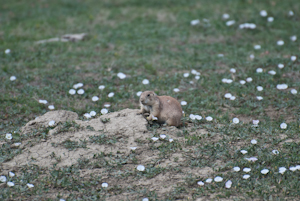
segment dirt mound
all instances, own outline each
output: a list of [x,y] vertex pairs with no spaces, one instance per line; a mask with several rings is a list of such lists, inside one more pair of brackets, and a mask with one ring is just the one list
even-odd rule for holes
[[[162,198],[167,194],[172,193],[177,185],[184,184],[190,180],[189,185],[195,185],[195,179],[189,176],[201,178],[207,177],[214,174],[214,170],[204,164],[199,167],[192,167],[184,168],[187,164],[191,164],[197,156],[193,153],[197,150],[197,143],[190,141],[185,141],[184,132],[188,132],[192,135],[203,137],[203,143],[207,140],[214,141],[219,141],[221,137],[217,134],[208,135],[207,130],[199,128],[195,129],[187,126],[181,129],[174,127],[161,127],[157,125],[153,125],[151,129],[147,129],[148,123],[142,115],[137,115],[138,110],[126,109],[120,111],[102,115],[96,118],[88,120],[79,120],[77,113],[66,111],[55,111],[49,112],[29,122],[21,129],[22,133],[28,135],[29,139],[22,141],[20,148],[22,152],[9,161],[1,164],[1,175],[5,175],[8,171],[12,171],[18,174],[24,166],[30,167],[34,166],[43,169],[44,175],[40,175],[39,179],[48,175],[51,170],[72,167],[77,167],[80,173],[77,179],[85,181],[89,181],[99,177],[93,189],[101,189],[100,182],[108,182],[111,187],[116,186],[121,189],[133,189],[146,188],[157,193],[158,196]],[[136,195],[129,192],[124,191],[109,196],[109,200],[119,200],[125,197],[131,200],[137,199]],[[139,164],[145,165],[147,170],[143,173],[139,173],[136,169]],[[53,188],[53,193],[47,197],[52,198],[58,195],[58,191]],[[49,121],[55,121],[54,126],[49,126]],[[190,144],[185,148],[180,146],[187,143]],[[47,136],[40,136],[39,133],[47,133]],[[67,191],[63,197],[67,197],[70,195]],[[157,137],[156,141],[150,138]],[[124,180],[124,175],[128,176]]]
[[[91,158],[97,153],[105,152],[114,153],[118,152],[122,153],[126,153],[130,152],[130,147],[137,146],[134,139],[141,139],[146,138],[144,133],[147,132],[147,121],[140,115],[136,114],[138,110],[125,109],[121,111],[107,114],[87,121],[77,120],[78,116],[76,113],[62,110],[49,112],[27,123],[21,130],[24,133],[28,133],[43,127],[49,127],[49,122],[53,120],[55,121],[55,125],[49,132],[49,137],[45,140],[30,147],[24,147],[23,153],[15,157],[10,161],[3,164],[4,169],[11,169],[18,166],[26,165],[51,166],[55,164],[58,166],[68,166],[74,164],[80,157]],[[122,138],[126,139],[126,143],[109,143],[109,140],[112,140]],[[69,121],[74,123],[70,123],[66,132],[61,132],[66,130],[66,125],[60,124]],[[95,143],[94,144],[93,140],[101,142]],[[75,150],[73,146],[77,147]]]
[[21,132],[23,133],[27,133],[32,131],[32,130],[41,128],[42,127],[46,127],[48,126],[50,121],[54,120],[56,123],[61,122],[72,121],[78,119],[78,117],[77,113],[69,111],[61,110],[57,110],[59,111],[52,111],[48,112],[42,116],[38,117],[34,120],[28,122],[25,126],[21,128]]

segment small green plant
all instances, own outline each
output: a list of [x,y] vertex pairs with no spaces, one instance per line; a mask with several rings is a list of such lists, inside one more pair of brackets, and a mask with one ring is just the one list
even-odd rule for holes
[[101,118],[101,120],[100,118],[101,122],[105,124],[106,123],[110,122],[110,118]]
[[66,140],[61,143],[66,149],[70,150],[74,150],[80,148],[87,148],[87,142],[84,138],[83,142],[81,139],[78,143],[78,141],[72,141],[68,139]]

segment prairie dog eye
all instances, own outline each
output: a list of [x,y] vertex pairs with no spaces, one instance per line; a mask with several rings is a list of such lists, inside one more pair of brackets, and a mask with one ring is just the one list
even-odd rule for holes
[[150,94],[146,95],[149,96],[150,96]]

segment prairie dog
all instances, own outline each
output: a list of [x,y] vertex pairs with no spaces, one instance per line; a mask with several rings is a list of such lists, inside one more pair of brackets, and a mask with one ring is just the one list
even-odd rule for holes
[[141,114],[146,113],[150,113],[150,114],[147,118],[147,120],[156,120],[156,117],[158,122],[158,123],[163,124],[167,123],[166,124],[170,126],[174,126],[178,127],[181,124],[182,110],[180,103],[174,98],[169,96],[158,96],[152,91],[144,91],[140,96],[140,100],[139,98],[141,108],[139,112]]

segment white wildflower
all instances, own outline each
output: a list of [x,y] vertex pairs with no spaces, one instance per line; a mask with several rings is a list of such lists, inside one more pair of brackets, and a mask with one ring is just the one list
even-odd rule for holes
[[6,135],[6,139],[11,140],[12,138],[12,134],[11,133],[7,133]]
[[48,109],[53,110],[55,109],[54,105],[50,105],[49,104]]
[[269,17],[267,18],[268,22],[273,22],[274,21],[274,17]]
[[14,183],[12,182],[7,182],[7,184],[9,187],[13,187],[14,185]]
[[292,41],[296,41],[297,40],[297,36],[295,35],[294,35],[290,37],[291,42]]
[[120,72],[116,75],[121,79],[125,79],[126,77],[126,75],[124,73]]
[[234,124],[238,124],[239,123],[239,119],[237,118],[233,118],[233,120],[232,120]]
[[84,94],[85,91],[83,89],[79,89],[77,92],[77,94],[81,94],[80,95]]
[[15,173],[11,172],[9,172],[9,177],[14,177],[15,175]]
[[55,121],[54,120],[50,120],[52,121],[49,121],[48,125],[50,126],[54,126],[55,125]]
[[100,111],[102,115],[104,115],[108,113],[108,110],[106,108],[102,108],[104,109],[100,109],[102,110]]
[[202,119],[202,116],[198,115],[194,115],[195,119],[200,120]]
[[259,101],[264,99],[262,98],[264,97],[260,96],[255,97],[258,99],[256,100],[260,100]]
[[219,176],[218,176],[214,178],[214,181],[217,182],[222,182],[223,180],[223,178]]
[[229,180],[225,183],[225,188],[231,188],[232,184],[232,182],[233,181]]
[[196,119],[194,114],[190,114],[189,117],[190,119],[195,120]]
[[149,80],[147,79],[145,79],[141,82],[145,85],[149,84]]
[[4,175],[0,176],[0,182],[6,183],[5,182],[7,181],[6,176],[2,176]]
[[255,44],[254,49],[259,50],[257,49],[261,49],[261,45],[256,45]]
[[103,182],[101,186],[104,188],[107,188],[108,187],[108,183],[104,182],[104,184]]
[[263,87],[261,86],[257,86],[257,90],[260,91],[264,90],[263,89]]
[[177,88],[174,88],[173,90],[174,92],[178,92],[181,91]]
[[102,90],[106,87],[104,85],[100,85],[98,88],[98,89]]
[[226,93],[224,96],[225,98],[230,99],[232,96],[232,94],[230,93]]
[[199,181],[196,183],[200,186],[204,186],[204,182],[200,181]]
[[284,45],[284,41],[283,40],[279,40],[278,42],[277,40],[277,45],[281,46]]
[[18,147],[19,146],[22,144],[19,142],[18,143],[14,143],[14,146]]
[[85,113],[84,116],[84,117],[88,119],[92,117],[91,116],[89,113]]
[[96,96],[93,96],[92,99],[93,102],[98,101],[100,99]]
[[245,150],[241,150],[240,152],[243,154],[249,153]]
[[210,178],[208,178],[208,180],[207,178],[205,182],[207,183],[211,183],[213,180]]
[[10,79],[10,81],[15,81],[16,80],[16,76],[11,76]]
[[206,118],[207,121],[212,121],[214,119],[210,116],[209,116],[207,117]]
[[198,19],[194,20],[193,20],[189,23],[193,26],[194,26],[200,23],[200,20]]
[[35,186],[32,184],[28,183],[26,184],[28,188],[33,188]]
[[161,139],[165,139],[166,137],[166,135],[165,134],[161,134],[160,137]]
[[244,168],[243,171],[247,173],[251,171],[251,168]]
[[262,73],[263,71],[263,69],[261,68],[257,68],[256,71],[258,73]]
[[254,80],[250,77],[249,77],[245,80],[248,82],[252,82]]
[[76,92],[76,90],[74,89],[70,89],[69,92],[69,94],[74,95]]
[[280,64],[282,63],[278,64],[278,68],[282,69],[283,67],[284,69],[284,64]]
[[189,73],[184,73],[183,75],[184,77],[188,77],[189,75]]
[[90,114],[90,116],[95,116],[96,114],[96,112],[95,111],[91,111]]
[[280,126],[281,129],[286,129],[287,128],[287,124],[285,123],[281,123]]
[[110,92],[108,95],[109,99],[110,98],[114,96],[114,92]]
[[279,167],[279,173],[282,174],[287,170],[285,167]]
[[230,99],[231,100],[235,100],[237,98],[235,96],[231,96]]
[[267,72],[269,73],[267,74],[274,75],[277,73],[273,70]]
[[231,20],[226,22],[226,26],[233,26],[231,25],[235,24],[235,20]]
[[146,168],[142,165],[138,165],[137,168],[138,171],[144,171],[145,169]]
[[261,9],[260,14],[262,17],[266,17],[267,15],[267,11],[266,10],[262,10]]
[[236,172],[239,172],[240,171],[240,167],[235,167],[232,169]]
[[244,176],[243,174],[243,179],[247,179],[251,177],[250,176],[249,174],[245,174]]
[[230,17],[230,15],[226,13],[225,12],[222,16],[223,19],[229,19]]
[[181,105],[185,106],[186,104],[187,106],[187,102],[185,101],[181,101]]
[[295,95],[296,93],[297,95],[297,90],[295,89],[291,89],[291,91],[290,92]]

